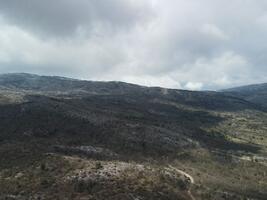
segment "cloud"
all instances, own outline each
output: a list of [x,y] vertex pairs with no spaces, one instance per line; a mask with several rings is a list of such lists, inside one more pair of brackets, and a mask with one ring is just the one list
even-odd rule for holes
[[224,32],[215,25],[213,24],[204,24],[202,27],[201,31],[203,34],[207,34],[209,36],[214,38],[215,39],[224,40],[228,40],[229,38]]
[[181,89],[182,87],[178,80],[177,82],[168,76],[138,76],[140,77],[135,76],[131,76],[127,77],[127,76],[123,78],[122,81],[131,82],[129,83],[134,83],[142,85],[151,86],[149,87],[155,86],[159,86],[169,88],[177,88]]
[[193,90],[201,90],[203,86],[203,84],[198,82],[194,83],[195,82],[188,82],[185,86],[186,89]]
[[97,80],[116,80],[148,85],[197,90],[206,89],[217,89],[259,82],[267,82],[266,33],[267,35],[266,23],[267,3],[262,0],[256,2],[251,0],[246,1],[234,0],[230,4],[221,0],[169,0],[165,1],[157,0],[105,0],[101,1],[93,0],[59,0],[55,1],[27,0],[23,1],[15,0],[0,0],[0,73],[13,72],[27,72],[44,74],[69,76],[79,78]]
[[130,28],[140,21],[144,21],[146,17],[146,12],[149,12],[147,5],[140,0],[127,0],[129,1],[121,0],[105,0],[101,1],[95,0],[56,0],[58,1],[50,0],[27,0],[23,1],[17,0],[9,0],[11,1],[0,0],[0,10],[1,14],[7,22],[40,35],[45,38],[48,36],[59,36],[57,37],[73,36],[77,34],[103,34],[103,31],[107,32],[111,32],[118,29],[118,30]]
[[191,70],[187,71],[187,73],[190,78],[190,74],[194,74],[197,76],[193,78],[198,80],[207,87],[210,87],[211,89],[215,89],[214,87],[222,88],[231,86],[233,84],[239,84],[235,81],[241,81],[244,75],[248,76],[249,71],[251,70],[248,61],[243,57],[235,53],[236,52],[224,52],[217,56],[212,58],[202,57],[196,60],[194,64],[187,67]]

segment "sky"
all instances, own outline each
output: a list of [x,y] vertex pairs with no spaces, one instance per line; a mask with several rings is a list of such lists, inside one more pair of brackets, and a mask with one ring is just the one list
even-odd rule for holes
[[229,1],[221,0],[44,0],[0,0],[0,73],[24,72],[45,75],[55,75],[90,80],[111,81],[111,80],[128,82],[142,85],[194,90],[215,90],[249,84],[267,82],[267,0],[233,0]]

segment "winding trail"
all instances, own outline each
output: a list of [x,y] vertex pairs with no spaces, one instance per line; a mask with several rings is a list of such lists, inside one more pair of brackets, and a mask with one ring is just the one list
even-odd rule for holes
[[[185,172],[170,165],[168,165],[169,169],[171,169],[185,177],[188,181],[190,185],[195,184],[194,178],[189,174]],[[186,191],[187,195],[188,195],[189,199],[194,200],[196,200],[194,196],[192,194],[190,190],[190,186]]]
[[168,165],[169,168],[184,176],[188,179],[189,179],[191,184],[194,184],[195,182],[193,177],[187,173],[174,167],[170,165]]

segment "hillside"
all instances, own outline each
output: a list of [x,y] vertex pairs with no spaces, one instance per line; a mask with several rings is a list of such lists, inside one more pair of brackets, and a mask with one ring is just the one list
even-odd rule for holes
[[262,106],[242,96],[218,92],[194,92],[190,91],[148,87],[119,82],[101,82],[83,81],[60,77],[52,77],[27,74],[5,74],[0,76],[0,199],[97,199],[167,199],[266,199],[267,178],[267,114]]
[[227,95],[231,95],[236,96],[240,98],[242,98],[248,101],[253,103],[258,104],[266,108],[267,108],[267,83],[263,84],[251,85],[241,87],[233,88],[225,90],[223,90],[224,93],[225,91]]

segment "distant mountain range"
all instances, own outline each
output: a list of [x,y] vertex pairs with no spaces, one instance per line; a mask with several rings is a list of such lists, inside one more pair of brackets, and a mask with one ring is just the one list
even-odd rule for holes
[[137,97],[161,98],[171,100],[187,105],[191,105],[215,109],[237,109],[240,107],[257,107],[256,103],[250,95],[259,95],[264,94],[264,86],[267,85],[251,86],[247,86],[243,88],[235,88],[219,92],[207,91],[192,91],[154,87],[147,87],[121,82],[111,81],[113,82],[84,81],[62,77],[52,76],[41,76],[23,73],[18,73],[16,74],[4,74],[0,75],[0,89],[12,92],[18,92],[26,94],[42,94],[58,96],[65,96],[63,95],[74,97],[90,95],[134,95],[135,99]]
[[267,83],[263,83],[265,84],[261,84],[251,85],[239,87],[223,90],[223,92],[225,92],[227,94],[233,95],[244,99],[253,103],[259,104],[265,107],[267,107]]

